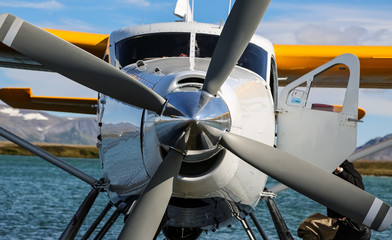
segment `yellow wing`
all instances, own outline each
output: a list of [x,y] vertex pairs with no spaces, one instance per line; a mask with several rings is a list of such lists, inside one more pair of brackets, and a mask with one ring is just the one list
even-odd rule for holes
[[[0,100],[12,107],[17,108],[65,112],[89,114],[96,114],[97,99],[91,98],[81,98],[55,97],[33,96],[30,88],[4,88],[0,90]],[[107,47],[109,35],[60,30],[46,29],[45,30],[81,48],[102,59],[105,55]],[[0,42],[0,67],[5,67],[23,69],[46,71],[51,71],[51,70],[13,50]]]
[[[102,59],[104,58],[107,47],[109,35],[104,34],[100,34],[80,32],[60,30],[50,29],[44,29],[47,31],[81,48]],[[29,59],[5,45],[0,42],[0,67],[4,67],[13,68],[34,70],[47,71],[51,71],[51,70],[35,61]]]
[[[361,70],[360,88],[392,88],[392,46],[322,46],[300,45],[274,45],[278,70],[279,79],[283,79],[279,83],[280,86],[284,86],[295,80],[301,76],[325,63],[342,54],[349,53],[356,55],[360,61]],[[322,75],[323,76],[324,87],[337,87],[341,86],[339,68]]]
[[[355,55],[360,59],[361,69],[361,78],[360,87],[365,88],[392,88],[392,46],[322,46],[300,45],[281,45],[275,44],[275,50],[279,79],[280,77],[279,86],[284,86],[310,71],[338,56],[345,53],[351,53]],[[38,97],[32,96],[30,89],[1,89],[1,100],[15,107],[23,108],[84,113],[95,113],[95,109],[91,111],[91,106],[96,104],[97,99],[69,98],[45,97]],[[105,57],[108,44],[109,35],[50,29],[45,30],[91,53],[101,59]],[[51,71],[51,70],[0,43],[0,67],[5,67],[46,71]],[[337,68],[322,76],[327,79],[322,80],[324,87],[341,87],[343,82],[340,81],[340,69]]]
[[81,98],[57,97],[33,96],[30,88],[2,88],[0,91],[0,99],[10,106],[14,108],[41,110],[54,111],[67,112],[89,114],[96,114],[97,110],[96,107],[98,103],[98,99],[94,98]]

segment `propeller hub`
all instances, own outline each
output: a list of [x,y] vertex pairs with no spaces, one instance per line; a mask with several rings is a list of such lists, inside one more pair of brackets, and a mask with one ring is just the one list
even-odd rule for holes
[[[227,106],[221,97],[215,97],[201,90],[197,89],[193,90],[187,89],[187,91],[177,92],[173,92],[167,95],[167,101],[178,110],[182,113],[182,116],[170,115],[164,113],[156,117],[155,122],[156,133],[160,142],[163,146],[173,147],[176,142],[183,132],[189,132],[186,141],[186,146],[187,156],[198,155],[199,157],[188,157],[188,160],[195,161],[201,161],[215,154],[219,149],[217,148],[220,138],[224,131],[229,130],[231,126],[231,117]],[[220,135],[214,135],[205,130],[205,126],[219,130]],[[204,156],[200,158],[200,154]]]

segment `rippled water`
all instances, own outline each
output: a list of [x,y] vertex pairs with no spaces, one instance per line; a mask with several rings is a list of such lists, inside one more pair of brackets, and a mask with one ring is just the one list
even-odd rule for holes
[[[0,175],[1,179],[0,190],[0,239],[58,239],[64,229],[90,189],[89,185],[58,169],[38,157],[0,156]],[[307,216],[315,212],[325,213],[325,207],[291,190],[286,190],[278,195],[276,201],[292,233],[297,240],[296,230],[300,222]],[[376,196],[390,204],[392,203],[392,178],[376,177],[364,177],[366,190]],[[202,235],[201,239],[248,239],[240,223],[236,223],[230,228],[222,228]],[[83,159],[66,159],[67,162],[97,178],[101,178],[100,164],[99,160]],[[270,216],[265,203],[261,201],[256,211],[256,215],[270,239],[278,239]],[[107,203],[107,198],[104,192],[98,198],[81,231],[85,232],[87,228],[98,215]],[[121,216],[104,239],[117,239],[118,234],[121,230],[123,220]],[[372,239],[392,239],[392,229],[379,233],[373,231]],[[157,239],[165,239],[162,235]],[[252,230],[256,231],[254,225]],[[78,239],[83,235],[78,235]]]

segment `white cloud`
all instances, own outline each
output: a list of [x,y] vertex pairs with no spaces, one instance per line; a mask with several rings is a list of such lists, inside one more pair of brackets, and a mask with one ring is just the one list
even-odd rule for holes
[[19,110],[11,108],[2,108],[1,110],[0,108],[0,112],[6,114],[7,114],[12,117],[20,117],[24,115],[22,114],[21,114]]
[[372,115],[392,117],[392,90],[390,89],[387,90],[383,89],[362,89],[360,90],[359,101],[359,106],[365,109],[366,113],[370,115]]
[[54,23],[55,22],[49,22],[47,21],[36,24],[43,28],[56,29],[66,30],[75,31],[79,31],[86,32],[84,31],[91,32],[98,32],[99,30],[91,26],[91,24],[87,23],[84,21],[76,19],[66,18],[60,18],[58,22]]
[[306,25],[299,28],[297,30],[295,33],[295,37],[298,42],[302,44],[319,45],[360,45],[360,40],[363,36],[367,34],[367,30],[363,27],[353,26],[346,28],[340,29],[332,27],[326,26],[317,25],[309,24],[311,25]]
[[28,114],[24,114],[23,116],[24,120],[47,120],[49,119],[41,114],[37,113],[30,113]]
[[272,17],[263,20],[257,32],[265,36],[275,43],[284,44],[316,44],[363,45],[390,45],[392,37],[392,20],[390,16],[391,7],[383,8],[379,6],[375,8],[361,6],[338,4],[276,4],[272,3],[271,6],[273,13]]
[[146,7],[151,5],[151,3],[149,1],[145,0],[117,0],[119,1],[117,2],[124,3],[136,6],[142,7]]
[[6,7],[23,8],[42,9],[52,10],[59,9],[63,8],[64,6],[60,3],[54,0],[50,0],[52,1],[35,2],[17,1],[1,1],[0,4],[1,7]]
[[25,70],[8,69],[4,68],[5,69],[0,69],[0,76],[2,72],[2,74],[7,81],[0,81],[0,88],[5,87],[24,87],[24,88],[28,87],[32,89],[33,95],[38,96],[49,96],[72,97],[81,97],[96,98],[98,93],[56,73],[44,72]]
[[24,120],[48,120],[48,118],[39,113],[30,113],[24,114],[20,113],[20,111],[16,109],[10,108],[2,108],[0,111],[2,113],[7,114],[12,117],[23,117]]

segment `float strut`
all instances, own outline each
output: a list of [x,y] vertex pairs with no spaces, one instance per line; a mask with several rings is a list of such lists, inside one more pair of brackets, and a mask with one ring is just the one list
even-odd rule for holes
[[111,202],[109,202],[100,214],[87,231],[83,237],[82,240],[87,240],[91,235],[108,212],[112,207],[113,206]]
[[83,172],[77,169],[58,158],[49,153],[42,149],[30,143],[10,132],[1,127],[0,128],[0,136],[5,138],[23,148],[33,153],[54,165],[60,168],[78,178],[94,187],[98,182],[98,180]]
[[114,213],[110,217],[97,235],[94,239],[94,240],[98,240],[102,239],[117,219],[121,213],[123,213],[127,206],[127,204],[123,202],[121,202],[118,206]]
[[253,212],[250,213],[251,218],[253,221],[255,225],[263,239],[264,240],[268,240],[268,238],[261,225],[257,219]]
[[74,239],[78,232],[80,228],[91,208],[97,197],[99,192],[97,189],[93,188],[89,193],[71,220],[67,227],[64,231],[59,239],[64,240]]
[[240,220],[240,221],[242,225],[250,240],[256,240],[256,238],[253,232],[249,226],[249,225],[245,218],[241,219]]
[[294,240],[289,229],[286,224],[279,210],[275,201],[273,197],[266,197],[265,200],[269,209],[271,216],[275,226],[277,232],[279,236],[280,240]]

